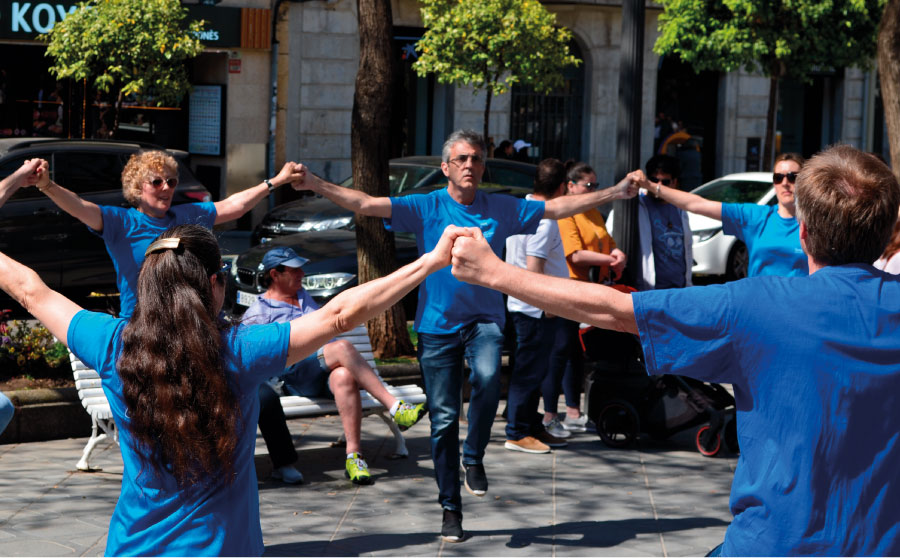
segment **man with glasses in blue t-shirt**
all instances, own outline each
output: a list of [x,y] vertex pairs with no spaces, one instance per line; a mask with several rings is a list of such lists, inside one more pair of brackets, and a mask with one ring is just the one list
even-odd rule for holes
[[[500,397],[499,369],[506,309],[502,296],[495,291],[457,281],[446,268],[435,273],[420,286],[415,328],[418,333],[418,357],[424,380],[430,414],[432,455],[439,492],[438,499],[444,511],[441,535],[446,542],[458,542],[464,539],[459,468],[465,469],[465,486],[472,495],[483,497],[489,487],[482,462]],[[488,194],[478,189],[485,167],[486,148],[481,135],[462,129],[451,134],[443,145],[441,169],[448,180],[448,187],[426,194],[397,197],[374,197],[354,189],[340,187],[307,173],[299,189],[309,189],[356,213],[383,218],[388,229],[416,233],[418,250],[422,254],[435,245],[446,225],[477,227],[488,240],[495,254],[500,254],[509,235],[535,233],[541,218],[557,219],[576,214],[605,203],[634,196],[644,173],[635,171],[614,187],[577,196],[563,196],[546,202],[520,199],[502,194]],[[469,381],[472,387],[467,417],[469,426],[460,461],[459,430],[464,358],[470,366]]]
[[730,503],[734,517],[723,542],[710,555],[825,556],[900,556],[900,490],[896,470],[900,452],[900,278],[871,266],[889,241],[900,205],[900,186],[889,168],[875,157],[848,146],[835,146],[809,160],[796,179],[797,238],[807,256],[809,275],[789,277],[759,276],[720,285],[638,292],[628,295],[603,286],[539,276],[496,259],[475,230],[473,239],[457,240],[452,251],[452,274],[459,279],[504,292],[556,314],[604,328],[639,334],[648,374],[675,374],[734,385],[741,453],[734,475]]

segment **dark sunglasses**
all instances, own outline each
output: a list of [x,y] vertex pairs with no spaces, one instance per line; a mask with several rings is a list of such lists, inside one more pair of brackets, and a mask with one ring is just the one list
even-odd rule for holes
[[215,273],[217,280],[224,286],[226,281],[227,276],[231,269],[231,261],[227,261],[222,264],[220,269]]
[[165,182],[169,187],[174,188],[178,185],[178,178],[171,178],[165,179],[159,178],[155,178],[150,181],[151,185],[156,188],[160,188]]
[[794,184],[799,173],[794,172],[790,172],[785,174],[781,173],[773,173],[773,183],[778,184],[782,182],[784,178],[787,178],[788,182]]
[[[581,184],[579,184],[588,190],[591,191],[595,190],[600,187],[600,183],[598,182],[585,182],[587,183]],[[579,185],[576,181],[571,183],[574,184]]]
[[668,186],[672,183],[672,179],[668,178],[663,178],[661,179],[657,177],[653,176],[648,176],[647,178],[650,182],[655,183],[660,183],[664,186]]

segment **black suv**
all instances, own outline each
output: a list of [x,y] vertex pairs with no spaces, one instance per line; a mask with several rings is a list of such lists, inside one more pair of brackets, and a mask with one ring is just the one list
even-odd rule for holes
[[[83,224],[58,208],[53,201],[33,187],[24,187],[15,192],[0,210],[0,251],[35,270],[49,286],[79,300],[93,292],[116,294],[115,272],[103,241]],[[163,149],[155,145],[133,142],[93,140],[70,140],[50,138],[0,138],[0,179],[9,176],[28,159],[41,158],[49,161],[52,180],[76,193],[84,199],[102,205],[129,206],[122,193],[121,174],[125,164],[132,154],[143,149]],[[210,194],[194,176],[186,164],[187,152],[168,150],[178,162],[179,184],[172,202],[176,204],[211,200]],[[2,307],[10,307],[11,300],[0,292]]]

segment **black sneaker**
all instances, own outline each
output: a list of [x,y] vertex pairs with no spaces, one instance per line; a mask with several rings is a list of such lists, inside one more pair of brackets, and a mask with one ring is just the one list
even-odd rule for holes
[[483,497],[486,493],[488,489],[488,482],[483,464],[463,464],[463,468],[465,472],[465,489],[471,494],[478,497]]
[[443,518],[441,534],[442,539],[447,542],[456,543],[463,541],[464,533],[462,527],[462,513],[458,511],[443,509]]

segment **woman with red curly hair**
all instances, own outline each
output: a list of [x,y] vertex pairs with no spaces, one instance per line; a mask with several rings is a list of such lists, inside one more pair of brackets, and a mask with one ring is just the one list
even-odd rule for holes
[[85,224],[103,238],[115,268],[120,296],[120,317],[130,317],[134,311],[137,276],[144,256],[144,251],[153,239],[168,228],[181,224],[193,223],[208,227],[238,219],[277,187],[299,180],[302,175],[294,169],[294,163],[287,162],[277,176],[218,202],[195,203],[172,206],[173,195],[178,183],[178,164],[169,153],[159,150],[140,151],[131,156],[122,173],[123,195],[132,208],[99,205],[83,199],[73,192],[51,181],[47,161],[42,161],[36,186],[62,209]]
[[260,384],[307,356],[334,337],[386,310],[433,272],[449,265],[452,242],[465,231],[449,226],[434,250],[390,275],[344,291],[319,310],[285,323],[228,326],[217,320],[224,298],[223,266],[216,239],[205,226],[183,225],[168,230],[149,245],[137,285],[137,303],[131,320],[85,310],[45,285],[36,273],[0,252],[0,286],[99,374],[118,428],[124,468],[121,493],[110,522],[106,555],[126,555],[261,555],[264,550],[259,518],[259,506],[254,459]]

